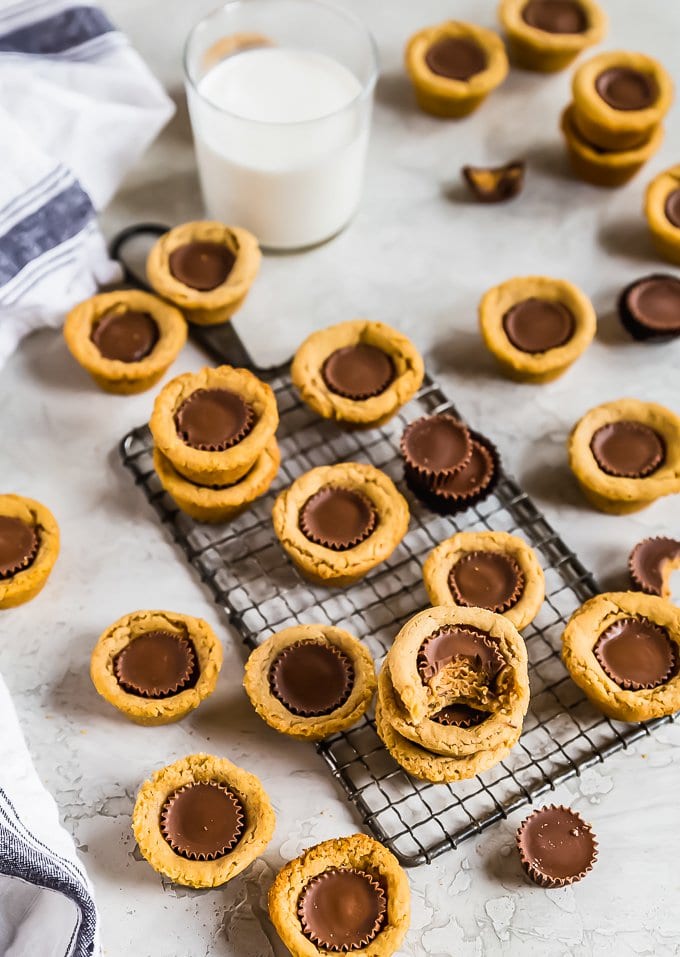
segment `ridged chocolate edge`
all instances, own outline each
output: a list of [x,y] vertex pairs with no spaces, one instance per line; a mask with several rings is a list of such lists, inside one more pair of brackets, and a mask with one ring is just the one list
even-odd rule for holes
[[[547,805],[539,809],[535,809],[521,824],[516,833],[516,843],[522,865],[528,877],[536,884],[548,889],[560,888],[580,881],[591,872],[598,858],[598,844],[590,824],[584,821],[579,814],[572,809],[562,805]],[[566,878],[554,878],[541,872],[528,857],[522,844],[522,837],[527,824],[533,818],[548,810],[562,811],[576,818],[579,826],[586,828],[590,832],[592,839],[592,857],[590,863],[581,871],[577,874]]]
[[170,697],[181,692],[187,687],[198,664],[198,659],[194,645],[188,640],[182,636],[169,631],[165,631],[179,643],[187,646],[188,656],[188,665],[186,671],[176,683],[174,687],[164,690],[159,689],[156,694],[151,694],[133,682],[122,680],[119,673],[119,663],[120,655],[137,639],[143,637],[143,634],[137,636],[118,652],[113,662],[114,676],[122,689],[150,701]]
[[[194,781],[177,789],[168,796],[161,811],[160,822],[160,827],[163,837],[174,852],[188,860],[199,861],[211,861],[219,859],[231,851],[238,843],[243,833],[245,825],[245,810],[241,802],[227,784],[217,781]],[[236,811],[237,816],[235,833],[232,839],[220,851],[212,853],[195,853],[177,844],[168,834],[165,828],[167,815],[169,810],[179,794],[188,790],[196,784],[208,784],[221,790],[230,798]]]
[[[178,435],[184,443],[190,448],[201,451],[216,452],[222,452],[232,448],[238,444],[251,432],[254,427],[256,418],[255,409],[240,395],[238,396],[243,400],[246,410],[246,420],[240,430],[226,441],[217,445],[213,444],[204,444],[192,445],[187,439],[186,433],[182,431],[178,421],[178,417],[181,406],[174,415],[174,421],[176,430]],[[195,392],[206,391],[210,391],[205,389],[196,389],[183,401],[182,405],[191,398]]]
[[[359,489],[340,485],[327,485],[320,488],[309,497],[300,508],[298,515],[298,525],[304,536],[314,544],[340,552],[348,551],[365,541],[374,532],[378,522],[378,511],[372,500]],[[364,531],[358,535],[348,544],[339,544],[330,542],[320,536],[315,535],[310,529],[305,518],[305,509],[309,502],[328,488],[335,488],[351,492],[366,502],[370,506],[371,521]]]
[[[298,900],[297,915],[301,925],[304,935],[317,946],[334,953],[347,953],[364,948],[374,940],[382,929],[387,917],[387,900],[384,889],[376,879],[369,873],[359,868],[341,868],[330,868],[316,875],[309,880],[303,889]],[[304,918],[303,909],[303,899],[310,886],[321,883],[328,874],[343,871],[351,871],[366,877],[382,902],[383,908],[371,931],[355,945],[348,948],[326,941],[321,940],[308,926]]]
[[[664,684],[669,680],[676,670],[678,662],[677,646],[668,636],[665,629],[650,619],[646,620],[659,631],[664,633],[664,637],[671,644],[672,658],[668,670],[660,681],[643,683],[630,679],[625,679],[613,673],[602,660],[598,653],[597,644],[604,633],[600,634],[593,648],[593,654],[600,667],[610,680],[623,690],[634,691],[651,690]],[[612,625],[619,621],[627,619],[616,619]],[[636,616],[627,616],[632,620]]]
[[680,336],[680,329],[676,332],[658,332],[639,322],[633,314],[628,304],[628,298],[631,292],[641,283],[652,279],[678,279],[670,274],[652,273],[635,280],[626,286],[619,295],[617,306],[620,320],[623,326],[633,338],[639,341],[651,341],[659,343],[671,341]]
[[506,552],[479,549],[465,553],[451,569],[449,573],[448,582],[449,588],[457,603],[464,607],[473,607],[470,603],[466,602],[453,580],[453,570],[460,562],[481,554],[500,554],[512,565],[515,576],[515,586],[511,595],[503,603],[498,603],[488,610],[498,613],[503,613],[513,607],[519,600],[525,588],[526,584],[524,573],[515,558]]
[[495,659],[499,664],[498,671],[494,672],[495,675],[506,665],[506,661],[498,649],[498,647],[491,637],[475,626],[457,623],[453,623],[449,625],[444,625],[427,636],[421,644],[416,657],[416,665],[422,680],[429,680],[423,677],[423,668],[427,667],[427,663],[424,650],[430,641],[453,629],[471,634],[476,637],[481,637],[483,642],[493,653]]
[[[658,541],[664,541],[677,544],[677,556],[680,557],[680,541],[664,536],[652,536],[641,540],[634,546],[629,555],[628,562],[628,568],[630,580],[634,587],[648,594],[662,596],[662,590],[657,588],[646,582],[638,575],[634,565],[634,561],[637,550],[648,543]],[[673,561],[674,557],[668,556],[665,561]]]
[[[460,419],[449,413],[438,413],[440,414],[422,416],[407,425],[401,436],[399,448],[405,463],[405,468],[410,470],[424,485],[426,489],[434,491],[439,483],[455,475],[467,466],[470,460],[472,453],[471,433],[469,427]],[[406,446],[408,436],[418,425],[434,418],[446,419],[456,424],[467,437],[468,445],[468,452],[458,465],[448,469],[435,471],[418,464],[411,456]]]
[[[352,661],[343,651],[327,641],[322,642],[313,640],[302,640],[292,644],[281,650],[270,667],[268,678],[271,692],[291,713],[303,718],[325,717],[330,715],[345,704],[352,692],[355,682],[355,670]],[[345,684],[342,694],[335,704],[328,710],[320,712],[293,707],[277,683],[277,666],[292,650],[306,644],[314,644],[321,645],[329,650],[340,660],[345,672]]]

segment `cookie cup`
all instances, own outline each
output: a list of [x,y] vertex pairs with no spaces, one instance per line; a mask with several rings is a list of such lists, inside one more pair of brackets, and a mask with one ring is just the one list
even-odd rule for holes
[[[172,229],[159,238],[150,250],[146,265],[149,282],[158,294],[179,308],[190,322],[199,325],[212,325],[226,322],[242,306],[259,269],[261,258],[261,253],[255,236],[244,229],[206,220],[186,223]],[[214,243],[225,246],[235,257],[233,268],[224,282],[212,290],[201,291],[185,284],[175,277],[170,270],[169,257],[176,248],[197,241]]]
[[[486,291],[479,305],[479,324],[484,344],[494,356],[505,373],[513,380],[540,384],[551,381],[561,376],[592,342],[596,328],[596,314],[591,302],[585,294],[573,284],[565,280],[539,276],[512,278]],[[533,297],[560,303],[569,309],[574,318],[575,326],[573,335],[564,345],[538,353],[529,353],[516,348],[507,336],[503,324],[504,315],[518,303]]]
[[[271,441],[279,422],[276,400],[272,389],[249,371],[228,366],[222,366],[215,368],[206,368],[197,373],[186,373],[168,382],[156,398],[149,425],[156,446],[170,461],[176,471],[197,485],[226,485],[234,483],[245,476]],[[242,440],[224,451],[212,451],[193,448],[183,441],[177,431],[175,416],[182,403],[193,393],[201,389],[224,389],[240,395],[255,411],[255,424]]]
[[643,721],[672,714],[680,709],[680,674],[677,668],[666,683],[650,689],[626,690],[613,681],[603,670],[593,652],[594,645],[602,632],[621,618],[644,617],[664,629],[675,646],[676,657],[680,657],[680,609],[662,598],[638,592],[603,593],[589,600],[571,616],[562,637],[562,658],[573,680],[593,703],[608,717],[623,721]]
[[268,491],[278,472],[280,461],[280,451],[276,441],[273,437],[254,463],[251,470],[242,478],[235,483],[222,488],[196,485],[180,474],[165,455],[156,447],[153,452],[154,467],[162,486],[181,510],[198,521],[209,523],[223,523],[235,518]]
[[[389,477],[374,466],[362,463],[342,463],[335,465],[318,467],[302,475],[278,495],[272,511],[272,520],[275,532],[283,548],[304,576],[314,583],[333,586],[346,586],[356,581],[391,555],[406,533],[409,521],[409,509],[406,501]],[[378,517],[376,529],[363,541],[353,547],[340,551],[311,542],[302,532],[299,522],[300,509],[311,496],[326,486],[335,486],[357,491],[363,494],[372,502]]]
[[546,73],[561,71],[570,65],[583,50],[602,41],[607,28],[607,17],[599,5],[592,0],[578,0],[587,22],[586,29],[579,33],[567,34],[553,33],[533,27],[523,19],[522,12],[528,0],[501,0],[498,10],[498,15],[505,31],[513,65],[529,70]]
[[406,875],[393,854],[373,838],[363,834],[356,834],[348,837],[329,840],[311,848],[284,866],[275,879],[270,889],[268,903],[271,920],[285,946],[296,957],[316,957],[329,954],[327,950],[321,949],[303,933],[298,914],[298,902],[303,890],[313,878],[332,868],[360,870],[374,877],[385,893],[387,906],[385,923],[374,939],[354,952],[366,957],[389,957],[397,951],[407,932],[410,920],[410,891]]
[[[575,71],[572,81],[572,90],[574,106],[572,121],[585,141],[602,150],[611,151],[629,151],[637,149],[652,138],[671,105],[673,97],[673,85],[670,76],[660,63],[645,54],[625,51],[609,51],[597,55],[583,64]],[[632,69],[648,76],[656,87],[657,95],[653,104],[645,109],[633,110],[614,109],[596,91],[596,80],[604,71],[616,68]]]
[[[297,350],[291,368],[291,378],[303,401],[320,416],[356,427],[377,427],[389,421],[399,409],[411,399],[421,386],[424,375],[423,360],[413,344],[408,338],[386,324],[359,319],[326,328],[310,335]],[[385,390],[378,395],[362,400],[355,400],[336,394],[329,389],[323,377],[323,366],[326,359],[337,349],[360,344],[374,346],[388,355],[394,367],[395,377]]]
[[6,578],[0,580],[0,610],[20,605],[36,597],[45,585],[58,556],[60,547],[60,534],[58,525],[52,513],[45,506],[33,499],[13,494],[0,495],[0,515],[11,518],[16,518],[36,529],[39,537],[39,544],[37,554],[29,566]]
[[[132,828],[142,855],[154,869],[176,883],[197,888],[208,888],[222,885],[244,870],[250,863],[263,853],[273,835],[275,824],[274,811],[259,779],[226,759],[201,753],[183,758],[157,771],[142,786],[137,796],[132,817]],[[161,812],[169,796],[181,787],[202,782],[220,782],[236,795],[245,810],[245,826],[237,845],[225,855],[214,860],[190,860],[176,853],[165,839],[160,828]]]
[[668,218],[665,211],[665,204],[670,194],[680,189],[680,164],[672,167],[657,175],[649,184],[646,191],[644,203],[644,210],[649,228],[655,247],[660,255],[669,262],[680,265],[680,228],[672,223]]
[[[599,510],[613,514],[629,514],[645,508],[659,497],[680,492],[680,417],[661,405],[628,398],[606,403],[590,410],[575,424],[568,441],[569,464],[586,498]],[[609,475],[600,468],[590,447],[594,433],[603,426],[621,420],[637,421],[651,428],[661,436],[665,446],[665,459],[656,471],[644,478],[631,478]]]
[[[451,20],[419,31],[409,40],[405,52],[405,66],[413,85],[418,104],[422,110],[436,116],[446,118],[458,118],[466,116],[478,108],[487,96],[506,79],[509,67],[504,45],[500,37],[494,32],[474,24]],[[429,49],[436,42],[448,38],[458,38],[470,40],[483,49],[486,57],[486,68],[465,80],[457,80],[434,73],[427,65],[426,56]]]
[[[204,620],[173,612],[141,610],[124,616],[107,628],[99,638],[92,653],[90,667],[91,679],[98,693],[124,715],[137,724],[153,726],[171,723],[180,720],[196,708],[214,691],[223,659],[222,646],[211,627]],[[138,637],[155,630],[171,632],[190,642],[195,651],[198,667],[198,676],[194,685],[164,698],[149,698],[127,692],[117,680],[113,665],[118,654]]]
[[[135,394],[148,390],[160,380],[174,361],[186,342],[187,332],[186,321],[180,311],[157,297],[141,290],[121,290],[96,295],[79,304],[68,313],[64,326],[64,337],[70,352],[77,361],[103,390],[116,394]],[[123,312],[128,310],[146,313],[152,317],[158,328],[159,338],[149,355],[136,362],[126,362],[104,358],[91,338],[94,327],[101,316],[115,309]]]
[[482,532],[460,532],[436,546],[429,554],[423,566],[423,578],[431,605],[453,605],[457,607],[470,607],[458,603],[451,590],[448,577],[454,565],[466,555],[475,552],[497,553],[513,559],[519,567],[524,577],[524,586],[517,601],[508,609],[500,613],[520,631],[534,620],[545,598],[545,580],[543,570],[534,550],[522,539],[502,531],[486,531]]
[[[243,684],[251,703],[258,714],[270,727],[286,735],[303,740],[318,740],[351,727],[363,716],[372,701],[376,686],[374,663],[368,650],[349,632],[331,625],[297,625],[275,633],[251,653],[246,664]],[[352,689],[346,701],[329,714],[309,717],[294,714],[272,692],[269,679],[270,671],[276,659],[287,647],[306,641],[323,644],[340,650],[352,663],[354,674]]]

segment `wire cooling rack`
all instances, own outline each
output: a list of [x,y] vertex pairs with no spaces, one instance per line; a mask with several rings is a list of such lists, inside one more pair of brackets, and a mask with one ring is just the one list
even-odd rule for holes
[[[658,719],[644,724],[618,724],[602,716],[572,682],[559,657],[561,631],[572,611],[598,591],[595,581],[514,480],[503,474],[493,495],[461,515],[446,518],[431,513],[415,499],[403,482],[397,443],[405,425],[420,415],[457,410],[429,377],[417,395],[387,426],[369,431],[343,431],[333,423],[321,420],[300,401],[284,368],[258,373],[270,382],[278,401],[281,423],[277,434],[282,454],[281,470],[270,492],[231,524],[204,526],[180,512],[164,492],[152,467],[152,439],[146,426],[132,431],[120,443],[123,461],[200,576],[251,648],[274,632],[296,623],[326,623],[343,627],[363,640],[379,663],[404,621],[429,604],[422,580],[422,563],[431,548],[457,531],[492,529],[518,534],[539,552],[546,576],[546,600],[537,618],[524,632],[530,662],[531,702],[519,743],[502,763],[473,779],[451,784],[430,784],[413,779],[398,766],[384,748],[369,716],[347,732],[331,736],[317,748],[368,829],[408,867],[424,863],[459,845],[587,767],[600,762],[671,718]],[[388,474],[408,498],[412,516],[408,534],[390,558],[358,583],[346,589],[327,589],[309,584],[297,572],[275,539],[270,518],[274,496],[302,473],[318,465],[354,460],[370,462]],[[199,333],[200,340],[214,353],[234,362],[234,348],[240,349],[239,361],[248,362],[247,354],[228,332],[229,357],[212,333]]]

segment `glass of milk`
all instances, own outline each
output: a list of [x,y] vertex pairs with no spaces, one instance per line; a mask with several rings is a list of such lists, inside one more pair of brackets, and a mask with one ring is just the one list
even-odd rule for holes
[[204,202],[209,217],[251,230],[266,249],[293,250],[318,244],[337,234],[350,221],[360,202],[374,88],[378,70],[375,42],[365,26],[350,13],[323,0],[232,0],[197,24],[188,37],[185,53],[186,88]]

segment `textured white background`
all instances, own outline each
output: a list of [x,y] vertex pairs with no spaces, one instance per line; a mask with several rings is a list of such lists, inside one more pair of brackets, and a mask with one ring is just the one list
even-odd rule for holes
[[[242,652],[118,463],[115,445],[122,434],[148,417],[153,395],[117,399],[100,393],[69,357],[59,335],[46,332],[25,343],[0,378],[3,488],[37,497],[53,507],[63,530],[63,551],[49,585],[38,601],[2,615],[0,666],[14,696],[39,772],[57,800],[95,882],[108,957],[267,957],[278,952],[262,906],[272,874],[283,862],[318,840],[352,831],[357,823],[312,748],[277,737],[254,716],[241,689]],[[453,15],[493,26],[495,3],[488,0],[351,0],[378,37],[382,61],[365,199],[356,222],[337,241],[305,255],[268,258],[237,327],[259,357],[284,356],[312,329],[361,314],[393,323],[413,337],[466,416],[498,441],[507,462],[606,588],[625,585],[625,559],[632,544],[646,534],[680,532],[677,500],[667,500],[632,518],[607,517],[586,509],[566,468],[564,446],[569,427],[589,406],[624,395],[665,402],[679,411],[680,343],[655,347],[634,344],[622,333],[612,312],[617,291],[631,279],[657,267],[640,214],[643,186],[654,173],[680,159],[678,107],[670,111],[665,147],[634,183],[616,193],[601,191],[571,180],[556,126],[569,95],[568,74],[546,77],[516,71],[472,119],[446,124],[417,113],[401,68],[403,40],[418,27]],[[680,942],[678,793],[680,728],[670,727],[558,790],[554,799],[570,803],[592,822],[600,842],[600,861],[587,882],[550,893],[525,884],[512,846],[520,814],[429,867],[410,872],[414,918],[402,955],[672,955]],[[224,889],[206,893],[166,891],[148,866],[134,857],[129,817],[137,787],[151,770],[199,748],[224,754],[262,776],[279,816],[276,835],[264,859]],[[99,631],[121,614],[140,607],[165,607],[207,617],[224,639],[225,663],[215,696],[179,726],[145,729],[128,724],[95,694],[88,677],[89,653]],[[570,278],[591,294],[601,317],[597,341],[562,381],[539,387],[513,385],[498,376],[476,333],[476,302],[488,286],[516,274],[533,272]],[[213,5],[212,0],[107,0],[106,8],[133,40],[178,101],[178,115],[125,185],[104,220],[108,230],[143,218],[181,221],[201,215],[181,83],[180,47],[190,23]],[[638,49],[658,55],[679,81],[680,6],[667,0],[608,0],[611,27],[605,46]],[[518,157],[529,163],[525,193],[514,203],[489,209],[472,204],[459,186],[459,166]],[[198,369],[205,360],[188,346],[173,371]]]

